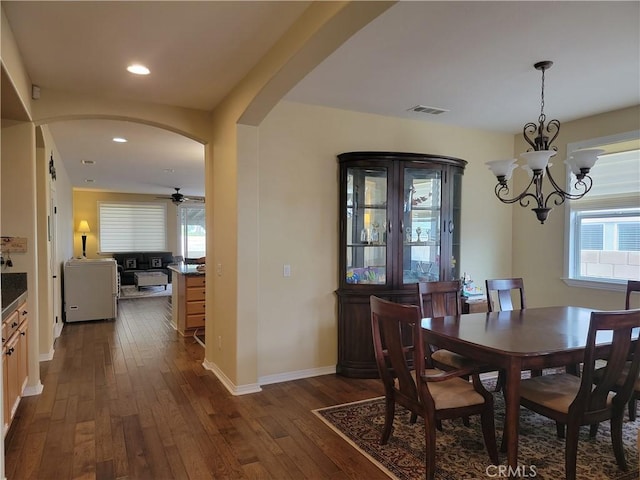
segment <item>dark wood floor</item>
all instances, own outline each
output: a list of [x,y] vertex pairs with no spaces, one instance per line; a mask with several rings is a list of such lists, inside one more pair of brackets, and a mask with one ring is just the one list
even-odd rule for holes
[[347,379],[331,375],[265,386],[260,393],[236,397],[230,395],[214,376],[202,368],[203,348],[191,339],[183,339],[169,325],[170,311],[167,297],[121,300],[118,320],[67,324],[56,343],[54,360],[41,363],[42,395],[23,399],[5,441],[7,479],[77,479],[82,478],[175,479],[370,479],[387,478],[383,473],[330,430],[311,413],[312,409],[382,395],[379,381]]

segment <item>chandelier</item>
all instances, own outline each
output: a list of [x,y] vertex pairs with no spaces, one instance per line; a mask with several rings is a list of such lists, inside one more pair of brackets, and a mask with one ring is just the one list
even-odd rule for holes
[[[533,210],[541,224],[545,223],[552,206],[562,204],[566,200],[576,200],[582,198],[592,188],[592,180],[588,173],[604,150],[596,149],[585,149],[572,152],[564,162],[571,171],[573,187],[570,192],[564,191],[553,178],[549,169],[552,165],[548,160],[557,153],[557,147],[551,145],[560,132],[560,122],[554,119],[545,124],[546,118],[544,111],[544,93],[545,71],[554,64],[550,61],[542,61],[534,64],[535,69],[542,71],[541,106],[538,124],[531,122],[524,125],[523,132],[524,139],[533,148],[519,155],[527,163],[521,167],[530,175],[530,181],[522,193],[513,197],[509,197],[510,192],[508,182],[511,178],[514,169],[518,167],[517,159],[497,160],[486,163],[497,178],[498,182],[495,188],[495,194],[500,201],[507,204],[519,202],[521,206],[528,207],[532,202],[536,205]],[[543,180],[545,175],[552,189],[545,195],[543,189]]]

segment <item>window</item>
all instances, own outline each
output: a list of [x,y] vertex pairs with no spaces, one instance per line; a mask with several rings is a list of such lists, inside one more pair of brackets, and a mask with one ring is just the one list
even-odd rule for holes
[[99,214],[99,231],[100,251],[107,253],[146,251],[167,251],[167,218],[166,205],[162,203],[113,203],[99,202],[98,206]]
[[640,280],[640,131],[567,145],[567,151],[583,148],[601,148],[605,150],[592,170],[593,188],[581,201],[568,201],[566,232],[567,246],[565,260],[566,283],[570,285],[613,289],[629,280]]
[[179,208],[180,224],[180,237],[181,253],[184,258],[198,258],[206,255],[206,230],[205,209],[204,205],[181,205]]

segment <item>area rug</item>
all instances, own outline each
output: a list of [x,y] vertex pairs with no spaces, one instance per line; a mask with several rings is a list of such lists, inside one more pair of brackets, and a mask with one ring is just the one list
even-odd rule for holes
[[[384,422],[384,397],[314,410],[315,414],[348,442],[380,467],[389,477],[401,480],[425,479],[425,466],[424,426],[421,419],[413,425],[409,423],[410,414],[403,407],[397,407],[393,433],[387,445],[378,445]],[[506,478],[496,467],[490,465],[484,444],[478,417],[471,417],[471,427],[465,427],[460,419],[443,421],[443,431],[437,431],[436,480],[448,480]],[[553,421],[522,408],[520,424],[519,453],[521,478],[534,478],[538,480],[558,480],[564,478],[564,440],[556,438],[556,427]],[[640,421],[630,422],[625,418],[623,437],[629,472],[622,472],[617,468],[610,439],[609,422],[600,424],[596,439],[589,439],[589,427],[583,427],[579,441],[577,478],[581,480],[639,480],[637,434]],[[494,394],[496,433],[499,445],[503,427],[504,405],[502,394]],[[500,452],[500,462],[506,466],[506,454]]]
[[149,297],[170,296],[172,295],[172,285],[168,283],[166,290],[165,290],[164,286],[154,286],[142,287],[139,291],[135,285],[122,285],[120,289],[120,299],[143,298]]

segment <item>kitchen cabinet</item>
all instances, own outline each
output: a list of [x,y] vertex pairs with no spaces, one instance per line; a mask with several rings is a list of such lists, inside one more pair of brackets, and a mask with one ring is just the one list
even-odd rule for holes
[[2,345],[3,363],[4,420],[4,433],[6,433],[14,416],[27,381],[28,373],[28,316],[25,302],[12,312],[3,320],[2,331],[3,347]]
[[337,372],[348,377],[369,378],[378,376],[372,342],[370,322],[369,296],[374,295],[397,302],[416,304],[415,284],[419,281],[439,281],[459,278],[462,177],[467,161],[445,156],[413,153],[379,152],[350,152],[338,155],[340,176],[339,201],[339,287],[337,291],[338,303],[338,355]]

